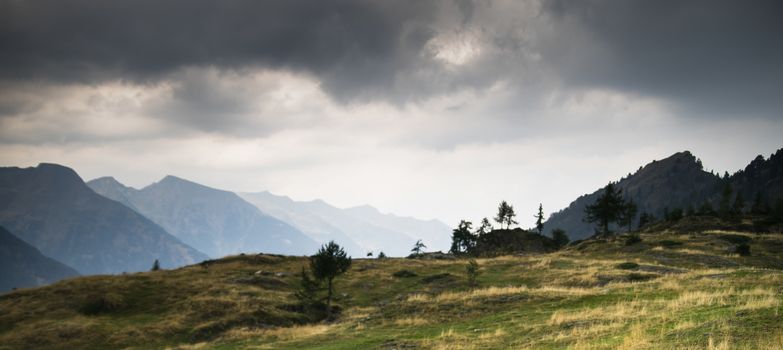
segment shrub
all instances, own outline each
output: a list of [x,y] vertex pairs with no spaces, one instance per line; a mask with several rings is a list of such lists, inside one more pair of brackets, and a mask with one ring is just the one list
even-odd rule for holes
[[474,287],[477,285],[477,278],[479,274],[479,267],[477,263],[474,259],[470,259],[467,266],[466,265],[466,270],[467,278],[469,286]]
[[628,235],[625,240],[625,244],[626,246],[630,246],[641,242],[642,240],[638,234],[630,234],[632,235]]
[[734,244],[746,244],[750,242],[751,238],[747,236],[734,234],[723,234],[718,237],[718,238]]
[[88,294],[82,302],[79,308],[79,312],[86,315],[94,315],[112,312],[119,310],[125,307],[125,301],[121,294],[111,293],[99,294],[95,293],[93,294]]
[[394,273],[393,272],[393,277],[402,278],[412,277],[416,277],[418,275],[417,274],[409,270],[400,270]]
[[659,276],[652,274],[631,273],[627,276],[627,277],[629,281],[634,282],[636,282],[647,281],[655,278]]
[[751,255],[750,248],[750,246],[746,243],[740,243],[735,249],[735,253],[736,253],[742,256],[747,256]]
[[616,265],[617,269],[632,270],[636,269],[640,266],[636,263],[632,262],[626,262]]
[[669,248],[678,246],[682,246],[683,244],[682,242],[670,240],[663,240],[658,243],[661,245],[661,246]]

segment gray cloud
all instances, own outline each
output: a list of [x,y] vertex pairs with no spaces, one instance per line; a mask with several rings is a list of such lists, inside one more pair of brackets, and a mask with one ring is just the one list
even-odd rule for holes
[[195,0],[161,2],[152,0],[113,1],[81,0],[64,2],[55,0],[15,1],[0,2],[0,77],[7,79],[38,79],[90,83],[116,79],[144,82],[162,80],[171,72],[186,66],[212,66],[221,68],[268,67],[310,72],[322,79],[325,88],[338,97],[354,97],[373,87],[390,85],[397,70],[405,69],[416,60],[416,54],[433,33],[426,27],[434,11],[433,1],[307,1],[291,0],[271,1],[233,0],[220,2]]
[[677,102],[685,114],[709,114],[739,116],[762,114],[779,118],[783,102],[778,95],[783,89],[783,17],[783,2],[771,0],[749,1],[698,0],[680,1],[649,1],[560,0],[547,3],[548,11],[560,26],[570,26],[569,30],[550,44],[546,57],[553,61],[561,75],[569,83],[584,86],[602,86],[621,91],[650,95]]
[[[330,96],[340,102],[386,101],[401,105],[467,89],[484,89],[499,81],[506,81],[527,105],[556,90],[608,89],[671,101],[685,115],[746,115],[778,118],[783,103],[776,93],[783,90],[783,20],[783,4],[778,1],[635,1],[580,0],[489,2],[477,0],[432,1],[287,0],[273,1],[234,0],[219,2],[200,0],[153,1],[45,0],[22,1],[8,0],[0,3],[0,80],[91,84],[117,80],[141,84],[180,79],[179,72],[190,67],[211,67],[219,70],[266,69],[295,71],[313,76]],[[181,106],[173,113],[208,112],[214,115],[239,115],[232,109],[241,108],[228,96],[205,96],[190,80],[178,92],[182,101],[206,99],[203,106]],[[445,42],[445,54],[472,38],[477,54],[473,59],[455,66],[443,62],[432,44]],[[11,113],[21,107],[3,102],[0,112]]]

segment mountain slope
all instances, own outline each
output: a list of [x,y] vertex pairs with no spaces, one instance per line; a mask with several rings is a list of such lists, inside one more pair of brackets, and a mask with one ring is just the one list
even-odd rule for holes
[[62,279],[79,275],[76,270],[41,254],[39,250],[18,238],[0,226],[0,293],[8,291],[14,288],[20,288],[35,287],[55,282]]
[[275,195],[267,192],[241,193],[242,197],[262,210],[280,219],[291,223],[318,240],[334,240],[338,242],[346,242],[352,254],[358,255],[368,251],[381,252],[393,256],[404,256],[409,254],[411,248],[417,239],[422,239],[430,250],[447,250],[450,243],[450,228],[436,220],[426,221],[380,213],[376,208],[366,206],[344,209],[337,208],[321,200],[307,201],[294,201],[287,197]]
[[[618,181],[616,185],[627,199],[631,199],[637,204],[639,213],[646,212],[660,217],[666,208],[685,208],[690,205],[696,206],[701,203],[714,197],[714,193],[720,189],[720,181],[719,177],[703,170],[701,164],[689,151],[677,153],[665,159],[651,162],[633,174]],[[579,197],[566,208],[551,215],[545,223],[545,231],[549,232],[556,228],[564,229],[572,240],[586,238],[594,233],[594,225],[584,222],[584,209],[588,204],[592,204],[604,191],[600,189],[592,193]]]
[[231,254],[258,252],[299,255],[312,253],[319,247],[317,243],[292,226],[265,214],[233,193],[212,188],[172,176],[166,176],[163,180],[139,190],[124,186],[112,178],[101,178],[90,181],[88,185],[98,193],[112,199],[125,203],[158,224],[183,241],[215,258]]
[[259,208],[263,212],[285,222],[290,224],[320,243],[323,243],[332,240],[340,244],[351,256],[363,256],[369,249],[361,246],[344,232],[320,217],[303,208],[300,202],[294,201],[288,197],[275,195],[268,192],[259,192],[257,193],[238,193],[240,197]]
[[120,203],[108,199],[93,192],[71,168],[53,164],[42,164],[34,168],[0,168],[0,224],[21,239],[37,248],[45,255],[67,264],[84,274],[114,273],[148,270],[154,260],[158,259],[163,267],[168,268],[194,263],[207,258],[204,254],[184,244],[156,224]]
[[[680,152],[660,161],[654,161],[641,168],[635,173],[618,181],[616,185],[626,198],[633,199],[639,210],[635,220],[644,212],[661,218],[666,209],[676,209],[698,208],[706,202],[717,209],[723,196],[722,192],[727,183],[733,190],[730,202],[733,203],[738,193],[742,195],[745,211],[750,208],[757,195],[769,208],[783,197],[783,149],[780,149],[765,160],[763,156],[758,156],[745,168],[728,177],[721,177],[704,171],[701,163],[688,151]],[[593,203],[604,192],[600,189],[590,194],[579,197],[566,208],[552,215],[545,224],[547,233],[556,228],[564,229],[572,239],[581,239],[591,235],[594,231],[594,225],[583,222],[585,206]]]

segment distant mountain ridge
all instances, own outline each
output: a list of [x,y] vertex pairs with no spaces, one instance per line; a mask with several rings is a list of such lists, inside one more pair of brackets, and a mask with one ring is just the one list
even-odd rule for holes
[[427,250],[449,250],[451,229],[440,221],[434,220],[428,221],[382,213],[370,205],[342,209],[331,205],[322,200],[306,201],[295,201],[287,197],[275,195],[269,192],[259,192],[257,193],[239,193],[241,197],[260,208],[261,210],[290,223],[320,242],[332,240],[345,245],[352,254],[362,256],[370,250],[376,254],[381,251],[390,256],[407,256],[416,240],[421,239],[427,246]]
[[14,288],[22,288],[35,287],[52,283],[65,278],[80,276],[76,270],[44,255],[37,249],[15,236],[0,225],[0,293],[8,291]]
[[217,258],[232,254],[261,252],[293,255],[312,254],[319,247],[316,242],[292,226],[264,213],[232,192],[215,189],[170,175],[157,182],[138,190],[123,185],[110,176],[93,180],[87,183],[95,192],[124,204],[153,221],[184,242],[206,253],[213,258]]
[[43,163],[33,168],[0,168],[0,223],[17,237],[35,247],[45,255],[68,265],[83,274],[97,274],[141,271],[148,270],[157,258],[164,268],[176,267],[203,261],[207,256],[185,244],[148,219],[122,204],[106,198],[93,192],[72,169],[60,165]]
[[[615,186],[622,190],[623,196],[634,201],[639,209],[635,221],[644,213],[652,214],[659,218],[663,215],[664,210],[678,208],[684,210],[689,207],[698,208],[706,202],[716,208],[721,197],[721,192],[727,183],[731,185],[735,193],[742,193],[746,207],[749,207],[756,193],[762,193],[767,196],[766,200],[770,202],[783,196],[783,148],[774,153],[766,160],[761,156],[756,157],[746,168],[726,178],[704,171],[700,160],[687,151],[679,152],[667,158],[651,162],[634,173],[617,181]],[[592,204],[603,193],[603,189],[599,189],[591,194],[580,196],[567,207],[551,215],[545,223],[545,230],[549,233],[556,228],[564,229],[571,239],[582,239],[594,234],[595,225],[583,222],[585,205]]]

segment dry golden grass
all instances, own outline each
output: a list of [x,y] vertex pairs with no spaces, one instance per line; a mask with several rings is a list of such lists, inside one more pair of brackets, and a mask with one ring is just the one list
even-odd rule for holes
[[291,327],[282,327],[267,329],[236,328],[228,331],[225,335],[226,338],[232,339],[263,338],[270,338],[279,341],[288,341],[305,339],[326,333],[333,329],[334,325],[324,324],[316,324],[314,325],[303,325]]
[[429,323],[429,321],[423,318],[419,317],[408,317],[406,318],[396,319],[394,322],[395,325],[400,326],[406,327],[411,326],[417,326],[424,325]]

